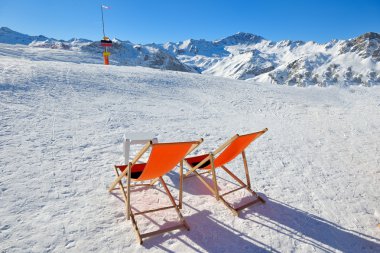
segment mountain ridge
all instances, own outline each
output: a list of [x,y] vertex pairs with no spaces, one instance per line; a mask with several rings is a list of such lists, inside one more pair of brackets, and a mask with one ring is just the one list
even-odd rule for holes
[[[317,43],[313,41],[288,40],[274,41],[268,40],[261,36],[244,32],[239,32],[233,35],[217,40],[209,41],[202,39],[189,39],[184,41],[159,44],[152,43],[143,45],[117,39],[113,39],[114,45],[111,49],[113,64],[135,66],[140,66],[205,74],[259,82],[266,82],[283,85],[294,85],[298,86],[317,85],[321,86],[338,85],[362,85],[367,86],[380,85],[380,34],[373,32],[369,32],[348,40],[332,40],[326,43]],[[15,44],[22,44],[31,47],[37,47],[68,50],[77,50],[100,55],[102,51],[99,41],[94,41],[74,38],[67,41],[48,38],[42,35],[36,36],[31,36],[14,31],[3,26],[0,30],[0,43]]]

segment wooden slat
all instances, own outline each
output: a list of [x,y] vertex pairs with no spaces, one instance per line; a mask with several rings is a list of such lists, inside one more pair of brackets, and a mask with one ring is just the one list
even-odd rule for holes
[[[208,170],[203,172],[198,172],[199,175],[206,174],[206,173],[210,173],[211,171],[212,170]],[[195,173],[194,175],[190,175],[184,178],[185,179],[193,177],[197,176],[196,175]]]
[[239,207],[238,207],[234,209],[238,212],[241,211],[241,210],[246,208],[259,202],[261,202],[261,201],[258,197],[256,200],[249,202]]
[[153,186],[149,183],[146,183],[142,184],[131,184],[131,187],[141,187],[139,186],[143,187],[142,186],[148,187],[146,186],[150,187]]
[[234,215],[238,216],[238,211],[235,210],[221,195],[220,198],[220,199],[224,205],[226,205],[228,209],[230,209],[233,213]]
[[[146,187],[150,187],[153,185],[146,183],[144,184],[131,184],[130,187],[141,187],[139,186],[143,187],[142,186]],[[114,190],[121,189],[119,187],[115,187]],[[127,189],[127,186],[124,186],[124,189]]]
[[164,210],[172,208],[174,208],[174,206],[166,206],[168,207],[163,207],[155,209],[152,209],[144,211],[134,213],[134,215],[140,215],[153,212]]
[[183,224],[178,224],[180,225],[177,225],[170,227],[158,230],[155,231],[142,234],[141,235],[142,238],[149,237],[154,235],[161,234],[167,232],[172,231],[177,229],[186,228]]
[[239,190],[244,188],[246,187],[243,186],[239,187],[235,189],[229,191],[220,195],[220,196],[224,196]]

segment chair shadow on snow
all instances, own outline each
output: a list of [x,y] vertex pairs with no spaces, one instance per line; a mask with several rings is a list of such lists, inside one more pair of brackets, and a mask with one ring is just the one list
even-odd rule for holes
[[[331,248],[345,252],[380,252],[380,239],[376,238],[351,230],[346,229],[334,223],[312,214],[306,212],[282,202],[267,197],[263,194],[258,194],[266,200],[265,204],[252,206],[244,210],[240,214],[240,218],[247,219],[266,227],[286,236],[288,236],[302,243],[308,244],[314,247],[327,252],[332,252]],[[197,178],[193,177],[185,180],[184,185],[184,192],[194,195],[205,195],[209,194],[212,199],[213,197],[208,190]],[[172,182],[178,182],[178,176],[174,173],[168,175]],[[248,196],[240,200],[241,204],[253,197]],[[212,180],[206,177],[203,178],[212,185]],[[226,181],[231,183],[231,181],[221,178]],[[255,219],[249,219],[254,215]],[[192,181],[187,184],[187,180]],[[174,187],[179,187],[175,183]],[[259,221],[263,218],[263,222]]]
[[[167,252],[175,252],[162,245],[163,243],[171,238],[174,238],[195,252],[274,252],[278,252],[261,242],[249,237],[243,233],[227,225],[212,217],[211,212],[207,210],[200,211],[193,208],[191,208],[197,211],[193,215],[185,217],[190,227],[190,231],[186,231],[184,230],[176,232],[172,234],[165,234],[150,238],[144,242],[142,246],[148,249],[155,248],[159,248]],[[184,208],[189,208],[186,204]]]
[[[302,243],[308,244],[326,252],[335,252],[335,250],[346,252],[380,252],[380,239],[375,238],[355,231],[346,229],[334,223],[281,202],[266,197],[260,194],[266,201],[265,205],[254,206],[241,213],[240,217],[246,219],[284,235],[289,237]],[[253,214],[254,218],[251,218]]]
[[[380,252],[380,239],[376,238],[351,230],[346,229],[334,223],[291,206],[285,203],[272,199],[260,194],[267,202],[264,204],[251,206],[240,213],[239,217],[260,225],[274,231],[282,236],[286,236],[301,243],[309,245],[325,252],[335,252],[335,250],[346,252]],[[142,246],[146,248],[160,248],[168,252],[174,252],[161,245],[172,237],[178,240],[196,252],[200,252],[200,248],[208,252],[279,252],[269,246],[224,223],[214,218],[209,210],[199,210],[184,203],[184,209],[189,208],[196,211],[193,215],[185,217],[190,227],[190,231],[182,230],[164,234],[146,239]],[[184,188],[184,192],[193,195],[205,195],[209,194],[210,198],[214,198],[208,190],[197,178],[189,179],[185,179]],[[167,180],[168,186],[178,188],[178,174],[171,172],[166,175],[170,178]],[[191,188],[185,181],[191,180]],[[121,202],[124,199],[114,194]],[[245,201],[244,197],[241,202]]]

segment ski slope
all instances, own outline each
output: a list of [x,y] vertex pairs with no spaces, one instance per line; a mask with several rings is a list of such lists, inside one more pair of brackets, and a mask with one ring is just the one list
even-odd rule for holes
[[[0,252],[283,252],[380,252],[380,189],[380,87],[319,88],[315,87],[301,88],[259,84],[210,76],[137,67],[109,66],[80,62],[81,58],[70,51],[13,47],[2,44],[0,50]],[[196,178],[185,179],[183,212],[191,231],[180,230],[146,239],[143,245],[138,245],[130,221],[125,220],[124,205],[119,194],[109,194],[106,189],[114,179],[113,165],[122,161],[122,135],[127,132],[154,132],[160,142],[195,140],[202,137],[206,140],[194,153],[199,154],[213,150],[234,134],[261,130],[267,126],[270,130],[247,149],[247,156],[253,188],[268,201],[265,205],[251,206],[236,218],[220,203],[216,201]],[[132,203],[139,210],[169,203],[158,184],[155,191],[147,189],[132,193]],[[175,219],[175,211],[164,211],[138,219],[143,233]],[[178,187],[178,172],[172,172],[164,177],[176,197]],[[235,161],[229,167],[241,177],[245,178],[241,161]],[[233,186],[229,178],[221,173],[221,187],[228,189]],[[237,204],[249,197],[244,191],[235,194]]]

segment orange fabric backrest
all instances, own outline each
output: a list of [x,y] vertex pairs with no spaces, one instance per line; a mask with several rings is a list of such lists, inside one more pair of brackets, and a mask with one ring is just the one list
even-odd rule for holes
[[148,180],[156,178],[162,176],[167,173],[175,167],[187,154],[190,150],[194,144],[198,144],[198,142],[181,142],[177,143],[158,143],[152,144],[152,149],[147,163],[141,175],[136,180]]
[[224,149],[220,155],[214,160],[214,164],[215,168],[219,167],[229,162],[235,158],[238,155],[243,152],[246,147],[257,138],[266,132],[266,130],[261,131],[253,133],[239,136],[228,146]]

